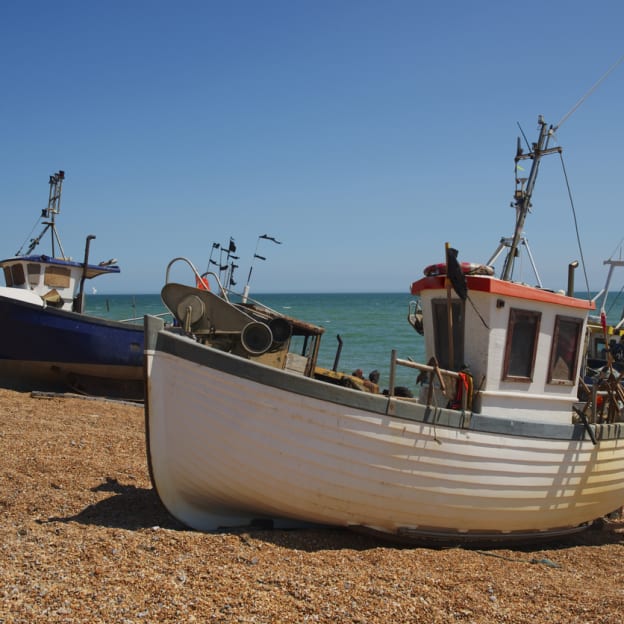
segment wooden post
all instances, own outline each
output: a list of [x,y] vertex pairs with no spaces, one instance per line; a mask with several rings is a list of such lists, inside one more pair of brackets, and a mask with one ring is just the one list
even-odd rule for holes
[[446,269],[445,284],[447,291],[447,319],[448,341],[448,347],[449,357],[448,368],[453,371],[455,366],[454,355],[453,324],[452,291],[452,285],[448,275],[448,256],[449,244],[448,241],[445,245],[445,255]]

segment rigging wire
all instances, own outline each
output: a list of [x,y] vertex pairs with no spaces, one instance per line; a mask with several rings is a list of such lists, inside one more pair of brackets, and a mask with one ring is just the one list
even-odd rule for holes
[[606,311],[607,317],[618,300],[624,290],[624,286],[622,286],[615,297],[613,301],[610,305],[608,309]]
[[[624,242],[624,238],[622,238],[616,247],[610,255],[608,260],[612,260],[618,251],[618,259],[621,260],[622,258],[622,247]],[[624,285],[623,285],[606,311],[607,315],[611,312],[612,309],[618,301],[620,297],[624,291]]]
[[27,241],[31,242],[34,240],[32,236],[39,223],[42,217],[38,216],[30,232],[27,236],[23,243],[21,245],[19,249],[15,254],[15,256],[20,256],[22,255],[22,251],[24,247],[27,243]]
[[529,152],[531,149],[531,148],[530,144],[522,127],[518,121],[517,123],[518,127],[523,137],[526,144],[526,146]]
[[621,261],[622,257],[622,247],[624,242],[624,238],[620,240],[620,241],[609,257],[609,260],[613,259],[613,257],[619,250],[619,258]]
[[[589,97],[600,85],[624,60],[624,54],[594,83],[594,84],[576,103],[562,118],[559,123],[552,127],[552,136],[562,125]],[[581,259],[587,292],[589,297],[589,284],[580,237],[576,212],[563,157],[560,150],[560,158],[565,179],[573,215],[578,247]],[[618,245],[620,248],[622,241]]]
[[559,150],[560,159],[562,167],[572,211],[578,246],[581,259],[581,263],[583,270],[587,292],[589,295],[589,284],[585,262],[582,247],[579,231],[578,222],[574,203],[564,161],[562,152]]
[[555,125],[554,130],[556,131],[584,102],[598,87],[617,67],[624,59],[624,55],[622,55],[609,69],[588,91],[572,108],[568,113],[566,113],[559,123]]

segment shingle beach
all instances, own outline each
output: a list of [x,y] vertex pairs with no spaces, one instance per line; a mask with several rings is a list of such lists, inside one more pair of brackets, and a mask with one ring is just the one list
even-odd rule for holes
[[204,534],[183,527],[164,510],[150,484],[145,451],[143,406],[81,398],[48,396],[0,390],[0,623],[97,623],[234,622],[239,623],[316,622],[384,623],[413,622],[620,624],[624,619],[624,521],[607,519],[563,542],[520,547],[468,548],[394,544],[371,536],[336,529],[294,530],[245,530]]

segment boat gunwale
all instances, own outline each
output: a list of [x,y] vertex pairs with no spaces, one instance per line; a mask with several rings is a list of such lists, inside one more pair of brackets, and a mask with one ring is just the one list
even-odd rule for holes
[[134,332],[143,332],[143,326],[139,323],[129,322],[90,315],[69,310],[65,310],[53,306],[47,305],[43,308],[39,305],[23,300],[0,294],[0,304],[4,305],[11,304],[27,309],[35,313],[43,313],[47,315],[51,314],[71,320],[81,324],[92,325],[117,329],[121,329]]
[[[323,401],[338,404],[350,409],[359,409],[378,416],[479,433],[516,437],[575,441],[581,443],[592,444],[583,423],[562,424],[499,418],[466,411],[461,411],[417,403],[412,399],[371,394],[298,375],[237,356],[200,343],[186,336],[165,329],[162,320],[146,314],[145,321],[145,347],[147,358],[151,353],[160,352],[203,366],[213,368],[223,373],[243,378],[261,385]],[[597,439],[624,439],[624,422],[608,425],[592,425]]]

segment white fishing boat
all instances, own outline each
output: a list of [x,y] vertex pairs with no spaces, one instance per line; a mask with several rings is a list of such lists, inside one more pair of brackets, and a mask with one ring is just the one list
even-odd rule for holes
[[[500,277],[487,265],[457,262],[457,253],[447,245],[445,262],[427,267],[424,277],[412,283],[411,292],[421,298],[418,313],[410,308],[410,317],[425,337],[426,361],[419,364],[390,351],[390,382],[387,394],[341,386],[339,373],[323,374],[315,364],[321,332],[297,330],[297,322],[246,303],[234,303],[218,287],[212,291],[166,283],[162,298],[179,320],[180,332],[165,331],[159,319],[146,317],[146,429],[150,473],[155,490],[172,515],[193,529],[210,530],[272,520],[279,526],[307,522],[369,530],[392,536],[471,540],[529,539],[573,533],[624,504],[624,428],[618,406],[600,413],[592,402],[578,403],[577,392],[591,301],[512,281],[513,267],[541,157],[555,150],[547,146],[553,131],[540,116],[538,141],[525,153],[518,149],[516,160],[532,159],[530,177],[516,180],[516,223]],[[393,390],[397,366],[414,369],[414,398],[401,396]],[[278,341],[270,329],[277,316]],[[303,339],[293,355],[296,333]]]

